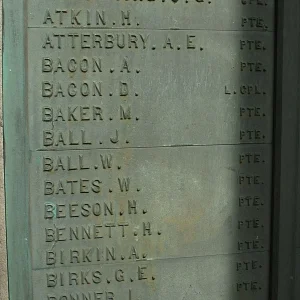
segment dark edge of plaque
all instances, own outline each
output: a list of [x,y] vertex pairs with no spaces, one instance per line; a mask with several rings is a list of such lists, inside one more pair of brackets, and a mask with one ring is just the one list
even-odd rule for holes
[[4,138],[5,179],[6,216],[7,234],[9,297],[10,300],[33,300],[32,289],[32,283],[30,243],[29,182],[29,158],[28,135],[27,84],[27,79],[26,75],[27,63],[27,0],[3,0],[3,7],[3,104]]
[[299,200],[298,176],[299,164],[299,100],[300,76],[299,72],[300,66],[300,4],[299,0],[277,0],[277,19],[276,63],[275,81],[274,146],[273,175],[273,232],[271,270],[271,291],[270,300],[278,300],[299,299],[299,295],[295,298],[294,291],[297,284],[295,280],[296,256],[296,245],[297,203]]

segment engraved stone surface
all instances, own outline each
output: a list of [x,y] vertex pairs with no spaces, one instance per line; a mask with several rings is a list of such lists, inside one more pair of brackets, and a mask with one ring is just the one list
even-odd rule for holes
[[30,204],[30,239],[33,288],[33,300],[153,300],[157,299],[250,300],[267,300],[269,288],[269,266],[271,202],[273,109],[274,1],[260,0],[143,0],[64,1],[28,0],[27,61],[28,146],[30,151],[29,186]]
[[[30,124],[32,149],[70,149],[130,146],[197,145],[251,143],[270,143],[272,139],[272,118],[273,78],[272,55],[262,48],[272,49],[273,41],[272,35],[264,33],[247,33],[247,39],[252,40],[259,39],[262,49],[255,51],[247,50],[245,34],[241,32],[190,31],[106,30],[81,30],[80,34],[84,35],[89,49],[82,49],[79,37],[74,40],[65,38],[75,33],[71,30],[43,30],[31,29],[29,36],[29,77],[32,83],[29,87],[29,109],[32,116],[36,116]],[[105,41],[92,49],[93,37],[105,40],[105,36],[116,39],[126,40],[126,49],[120,49],[112,41],[108,49],[98,48],[105,47]],[[53,35],[62,35],[61,49],[57,49],[57,37],[53,40]],[[44,45],[49,38],[51,45],[45,45],[45,50],[37,52],[38,46]],[[128,35],[138,40],[128,48]],[[111,142],[111,137],[117,137],[118,142]],[[33,129],[42,126],[43,130],[37,131]],[[83,143],[83,133],[87,143]],[[155,43],[155,50],[151,49]]]

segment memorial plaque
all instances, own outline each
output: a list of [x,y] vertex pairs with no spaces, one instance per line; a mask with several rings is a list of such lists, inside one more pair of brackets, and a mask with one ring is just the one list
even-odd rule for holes
[[28,266],[28,295],[19,299],[17,293],[10,299],[55,300],[154,300],[158,299],[249,300],[269,300],[272,193],[272,162],[274,79],[274,28],[275,0],[121,0],[71,1],[27,0],[19,25],[23,30],[22,41],[16,36],[21,58],[16,58],[15,64],[22,63],[23,75],[15,94],[21,103],[19,130],[24,153],[24,181],[20,191],[24,193],[23,213],[24,225],[29,230],[24,235]]

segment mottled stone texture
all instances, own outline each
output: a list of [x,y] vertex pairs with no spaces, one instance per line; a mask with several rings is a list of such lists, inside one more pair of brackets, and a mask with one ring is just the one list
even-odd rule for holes
[[[6,257],[6,246],[5,239],[6,241],[5,228],[5,203],[4,198],[3,165],[3,147],[2,138],[3,134],[2,113],[2,101],[0,101],[0,108],[1,112],[0,117],[0,133],[1,137],[0,142],[0,300],[4,300],[8,299],[7,290],[7,278]],[[1,31],[0,40],[0,46],[2,52],[2,0],[0,0],[0,8],[1,12],[0,17],[0,33]],[[2,96],[2,56],[0,56],[0,66],[1,64],[0,73],[0,92]]]

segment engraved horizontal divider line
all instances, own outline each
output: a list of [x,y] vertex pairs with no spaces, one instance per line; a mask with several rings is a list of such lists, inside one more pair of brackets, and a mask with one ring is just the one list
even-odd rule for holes
[[138,28],[132,27],[130,28],[116,27],[67,27],[61,26],[63,27],[43,27],[29,26],[28,29],[40,29],[44,30],[55,29],[76,29],[85,30],[89,29],[96,30],[125,30],[123,31],[137,30],[142,31],[140,30],[159,31],[196,31],[217,32],[250,32],[269,33],[273,33],[276,31],[272,30],[262,30],[256,29],[258,30],[244,29],[229,30],[223,29],[207,29],[185,28],[167,28],[163,29],[147,28]]
[[261,142],[263,143],[247,143],[227,144],[211,144],[203,145],[199,144],[195,145],[196,144],[184,145],[172,145],[152,146],[147,146],[149,147],[142,146],[138,146],[118,147],[105,147],[99,148],[101,147],[91,148],[71,148],[61,149],[51,148],[47,149],[43,148],[44,149],[39,149],[31,150],[32,152],[36,152],[36,151],[40,152],[47,151],[75,151],[90,150],[88,151],[97,150],[111,150],[132,149],[141,149],[172,148],[193,147],[204,147],[225,146],[250,146],[259,145],[257,146],[263,145],[270,146],[274,143],[270,142],[271,143],[265,143]]
[[[145,259],[144,261],[143,259],[130,261],[123,262],[125,261],[113,262],[106,262],[104,261],[100,263],[84,264],[76,264],[76,267],[90,267],[97,266],[99,267],[112,265],[110,266],[119,265],[125,265],[134,264],[138,262],[144,262],[148,263],[160,261],[164,261],[177,260],[184,259],[184,260],[196,258],[209,258],[216,257],[221,256],[219,257],[232,256],[240,256],[249,254],[249,255],[257,253],[258,254],[270,253],[270,250],[258,250],[258,251],[236,252],[225,253],[217,254],[195,255],[191,256],[169,257],[163,258]],[[70,269],[75,267],[73,266],[52,266],[54,267],[32,268],[33,271],[49,270],[54,269],[56,270],[70,268]]]

